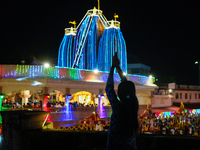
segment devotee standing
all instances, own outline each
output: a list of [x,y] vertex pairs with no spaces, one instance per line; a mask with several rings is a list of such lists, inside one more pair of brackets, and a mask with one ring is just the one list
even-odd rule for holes
[[[113,62],[111,67],[109,76],[107,82],[106,88],[105,88],[107,96],[110,102],[112,109],[112,113],[110,126],[107,141],[107,150],[135,150],[137,149],[136,145],[136,141],[135,134],[138,127],[138,100],[136,96],[135,90],[135,86],[133,82],[127,80],[122,71],[120,67],[120,63],[116,52],[113,58]],[[113,78],[114,70],[116,68],[121,79],[121,83],[119,84],[118,89],[117,96],[114,90],[114,80]]]

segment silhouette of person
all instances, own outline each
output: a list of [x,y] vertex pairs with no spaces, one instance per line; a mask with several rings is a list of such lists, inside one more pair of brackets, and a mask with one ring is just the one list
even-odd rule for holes
[[[120,63],[116,52],[113,58],[113,61],[105,90],[108,98],[110,102],[112,109],[112,113],[110,126],[107,141],[107,150],[135,150],[137,149],[136,145],[136,141],[135,134],[138,127],[138,100],[136,96],[135,90],[135,86],[133,82],[127,80],[122,71],[120,67],[119,68]],[[114,90],[114,82],[113,78],[114,70],[116,68],[121,79],[121,82],[118,87],[117,96]]]

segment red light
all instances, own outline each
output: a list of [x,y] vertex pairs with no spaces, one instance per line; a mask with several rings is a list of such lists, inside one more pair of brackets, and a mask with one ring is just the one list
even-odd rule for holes
[[45,98],[49,99],[50,98],[49,94],[48,96],[45,96]]

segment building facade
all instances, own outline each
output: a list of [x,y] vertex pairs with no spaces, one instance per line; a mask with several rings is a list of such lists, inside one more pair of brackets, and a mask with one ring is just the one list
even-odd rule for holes
[[173,106],[175,102],[176,103],[178,104],[182,102],[186,104],[186,103],[189,104],[196,103],[200,103],[200,86],[188,85],[180,85],[173,83],[167,83],[165,84],[158,84],[158,88],[153,92],[152,105],[152,107],[156,108],[157,107],[162,107]]
[[[27,103],[29,99],[34,100],[40,100],[44,101],[46,95],[55,95],[51,97],[53,97],[58,101],[65,101],[68,95],[75,96],[73,97],[78,103],[84,99],[88,100],[92,98],[97,99],[97,103],[99,104],[100,95],[106,101],[105,89],[106,83],[109,73],[89,71],[77,69],[69,69],[65,68],[53,67],[46,68],[41,65],[0,65],[0,94],[5,96],[4,100],[8,100],[14,102],[18,101],[22,101],[23,96],[22,91],[29,91],[27,93],[25,102]],[[126,75],[127,79],[133,81],[136,86],[136,93],[139,100],[139,104],[145,106],[149,103],[151,103],[152,93],[156,87],[153,83],[155,78],[146,76],[132,75]],[[116,92],[119,82],[120,84],[120,78],[118,74],[114,74],[115,88]],[[88,95],[89,92],[91,94],[85,98],[84,94]],[[82,95],[76,92],[81,92],[82,90]]]

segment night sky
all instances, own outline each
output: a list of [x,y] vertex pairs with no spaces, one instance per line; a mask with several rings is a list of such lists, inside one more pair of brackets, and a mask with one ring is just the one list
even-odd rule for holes
[[[200,20],[199,4],[187,1],[185,2],[180,1],[178,2],[174,1],[170,2],[166,1],[150,1],[146,2],[140,1],[128,1],[122,0],[118,1],[110,0],[109,1],[101,0],[101,9],[108,20],[113,19],[114,12],[119,15],[118,21],[121,21],[121,30],[126,42],[128,55],[133,55],[144,64],[150,66],[152,75],[159,81],[168,82],[170,83],[174,78],[177,84],[181,84],[198,85],[198,65],[193,64],[196,60],[200,60],[200,52],[199,48],[200,36]],[[22,59],[26,60],[26,64],[30,64],[34,56],[39,60],[44,62],[47,61],[53,64],[57,65],[57,61],[59,46],[64,34],[64,29],[72,26],[68,22],[75,20],[78,24],[89,9],[93,9],[95,5],[97,8],[97,0],[84,0],[68,1],[66,0],[61,2],[57,1],[35,1],[31,2],[24,1],[6,1],[0,5],[0,34],[1,38],[0,43],[1,56],[0,60],[0,64],[20,64]]]

